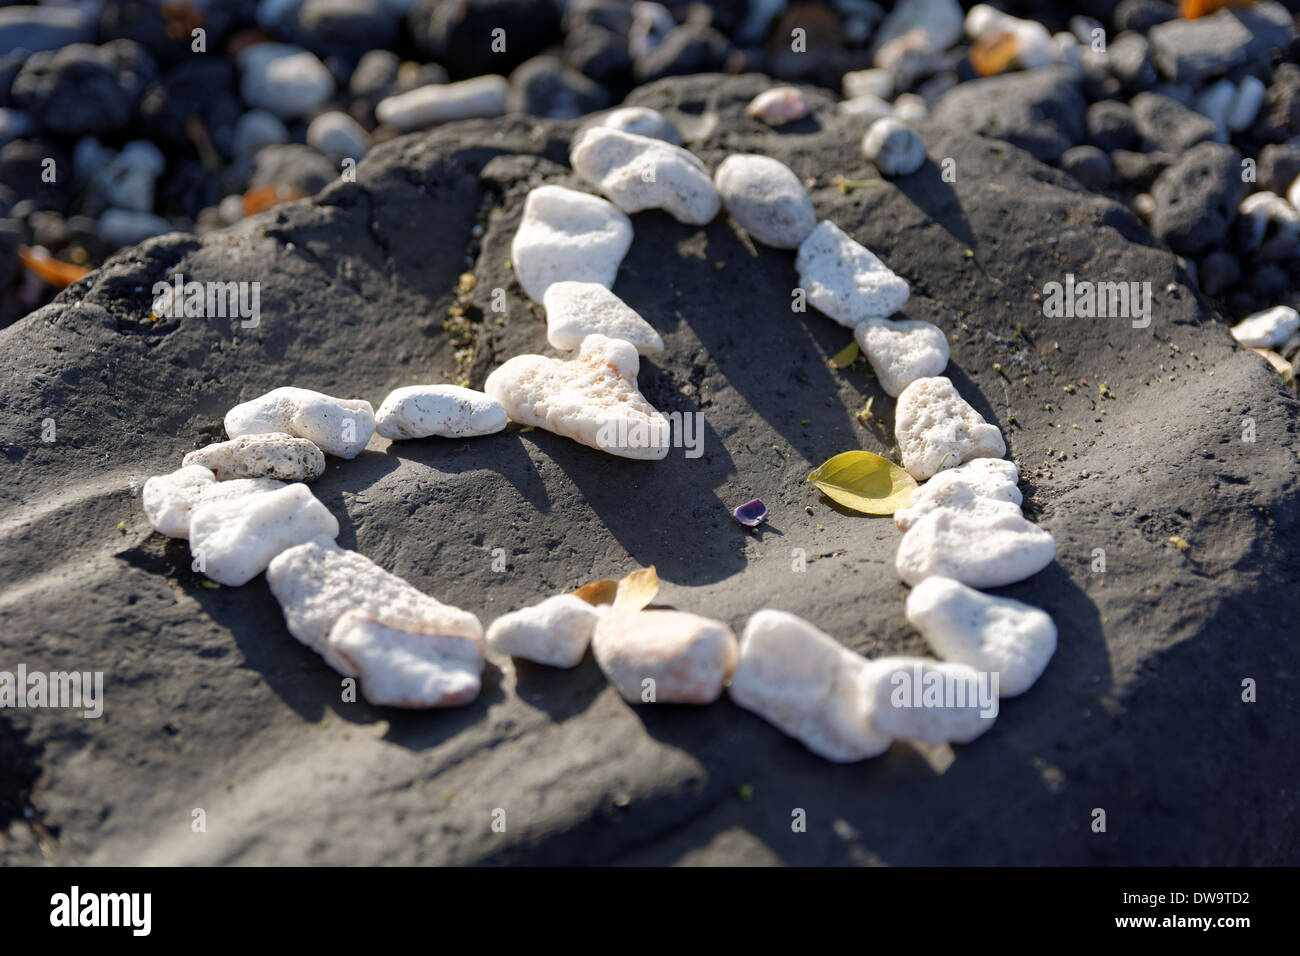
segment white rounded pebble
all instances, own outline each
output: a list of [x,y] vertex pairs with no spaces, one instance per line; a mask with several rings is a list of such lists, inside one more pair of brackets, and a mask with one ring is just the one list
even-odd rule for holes
[[168,475],[153,477],[146,481],[142,494],[142,502],[146,516],[153,528],[164,535],[183,539],[189,537],[189,522],[194,508],[201,504],[230,500],[248,495],[271,491],[284,487],[284,482],[264,477],[217,481],[210,470],[198,465],[188,465]]
[[851,329],[867,318],[890,316],[903,307],[909,298],[909,285],[869,250],[828,220],[820,222],[797,249],[796,268],[809,302],[821,312]]
[[875,729],[880,734],[898,739],[919,741],[930,744],[971,742],[991,728],[999,711],[997,676],[960,663],[938,662],[922,658],[897,656],[871,661],[864,679]]
[[894,117],[887,117],[875,121],[864,136],[862,146],[865,157],[875,164],[884,176],[907,176],[919,170],[926,160],[925,147],[918,133],[904,122]]
[[1016,62],[1022,69],[1031,70],[1054,63],[1058,58],[1058,48],[1050,32],[1041,24],[1035,21],[1020,19],[1014,25],[1011,31],[1015,36],[1017,44]]
[[542,298],[546,313],[548,343],[565,352],[577,349],[588,335],[597,334],[631,343],[640,355],[655,355],[665,350],[660,334],[634,310],[602,284],[585,282],[562,281],[551,284]]
[[872,318],[864,321],[855,328],[854,336],[871,365],[883,389],[891,396],[897,397],[910,383],[920,378],[936,376],[942,373],[949,360],[950,352],[948,341],[942,330],[930,323],[920,320],[895,320]]
[[[954,468],[941,471],[912,492],[910,506],[895,512],[893,517],[897,527],[904,532],[926,514],[940,507],[974,507],[973,502],[980,500],[1011,506],[1014,510],[1007,513],[1018,513],[1023,499],[1018,486],[1018,469],[1014,463],[1005,459],[989,458],[977,458]],[[1008,511],[1004,508],[995,510]]]
[[188,453],[183,458],[183,465],[199,465],[211,470],[219,481],[243,478],[267,477],[287,481],[312,482],[323,474],[325,466],[324,456],[319,448],[309,440],[277,432],[244,435],[225,442],[215,443]]
[[962,37],[963,15],[961,7],[957,0],[901,0],[894,4],[891,10],[881,23],[872,39],[872,45],[877,47],[915,31],[921,32],[932,49],[942,51],[956,43]]
[[189,532],[191,553],[201,562],[201,570],[211,579],[227,586],[240,586],[265,570],[269,562],[283,551],[323,535],[334,538],[339,530],[337,521],[327,508],[314,497],[306,485],[298,483],[268,492],[199,504],[192,512]]
[[561,594],[549,598],[538,604],[507,613],[494,620],[487,630],[486,641],[491,651],[554,667],[569,668],[576,666],[584,657],[596,623],[601,615],[600,610],[574,594]]
[[1028,690],[1043,673],[1057,646],[1057,628],[1049,614],[1035,607],[1012,599],[985,595],[954,580],[941,577],[929,577],[919,584],[907,595],[906,618],[922,635],[935,653],[943,659],[968,665],[976,670],[999,674],[999,696],[1004,697],[1016,696]]
[[640,366],[636,348],[630,343],[596,334],[585,337],[575,358],[565,361],[538,355],[521,355],[510,359],[487,377],[484,390],[503,404],[511,421],[540,428],[621,457],[637,459],[663,459],[667,454],[671,435],[668,421],[640,394],[635,381]]
[[320,59],[307,50],[291,45],[275,43],[260,43],[242,49],[236,58],[241,74],[241,96],[250,106],[266,109],[282,119],[294,119],[309,113],[329,100],[334,91],[333,77]]
[[584,179],[592,183],[626,214],[649,209],[662,209],[683,223],[701,225],[713,220],[720,207],[720,200],[704,164],[688,151],[653,138],[638,136],[602,126],[592,126],[575,139],[570,156],[571,165]]
[[1055,556],[1055,543],[1050,533],[1016,513],[992,514],[976,509],[940,507],[926,514],[914,523],[904,535],[895,558],[896,569],[903,581],[914,586],[930,576],[949,577],[975,588],[994,588],[1015,583],[1036,574],[1052,562]]
[[433,436],[453,438],[482,436],[504,430],[508,420],[502,405],[486,393],[450,384],[403,386],[389,393],[375,415],[376,429],[380,435],[393,440],[426,438]]
[[267,568],[267,581],[284,614],[288,630],[298,640],[323,656],[329,665],[346,676],[357,676],[357,669],[329,646],[331,632],[345,613],[354,610],[407,631],[429,635],[447,635],[482,641],[482,627],[474,614],[440,602],[375,564],[363,555],[340,548],[331,538],[322,536],[280,553]]
[[929,114],[929,109],[923,97],[912,93],[903,93],[896,97],[893,106],[893,116],[903,122],[910,124],[918,124],[924,122]]
[[873,68],[844,73],[841,80],[843,96],[848,100],[865,95],[872,95],[880,99],[887,99],[894,94],[894,77],[887,69]]
[[1251,127],[1255,120],[1268,90],[1264,83],[1252,74],[1246,74],[1238,84],[1235,95],[1227,111],[1225,122],[1228,129],[1234,132],[1241,132]]
[[717,700],[736,666],[737,642],[732,630],[721,622],[685,612],[669,610],[655,610],[632,612],[609,610],[600,617],[593,634],[592,649],[598,665],[623,698],[630,703],[679,703],[706,704]]
[[750,617],[740,641],[738,662],[729,687],[730,697],[740,706],[755,712],[823,758],[838,762],[850,762],[876,756],[888,749],[891,739],[877,733],[871,721],[870,704],[863,680],[869,662],[804,620],[785,612],[764,608]]
[[738,155],[728,156],[717,169],[714,182],[719,195],[728,212],[755,240],[772,247],[786,249],[796,249],[815,228],[817,221],[811,199],[793,171],[777,160],[762,155]]
[[473,118],[492,118],[505,114],[509,84],[504,76],[490,74],[454,83],[425,85],[381,100],[376,107],[375,116],[378,121],[404,131],[420,130],[451,121]]
[[525,202],[522,219],[512,242],[511,252],[513,268],[527,295],[535,302],[542,302],[547,288],[554,282],[565,280],[593,282],[609,288],[613,286],[619,265],[632,243],[633,231],[629,218],[611,203],[591,194],[548,184],[531,190]]
[[244,113],[236,123],[232,140],[232,150],[237,157],[252,155],[265,146],[287,143],[290,137],[285,124],[270,111],[255,109]]
[[1295,309],[1282,304],[1250,315],[1231,328],[1231,334],[1241,345],[1253,348],[1274,348],[1285,343],[1288,338],[1300,329],[1300,313]]
[[326,155],[330,156],[360,159],[370,147],[370,135],[363,126],[348,114],[336,110],[323,113],[313,119],[306,132],[306,143]]
[[894,109],[893,105],[887,101],[870,93],[866,93],[843,101],[837,106],[841,113],[847,116],[851,116],[870,124],[880,119],[892,116]]
[[964,20],[965,34],[972,39],[978,39],[989,34],[1010,32],[1018,19],[987,4],[976,4],[969,9]]
[[946,468],[952,468],[972,459],[986,457],[1000,458],[1006,454],[1005,442],[998,428],[986,422],[980,414],[960,396],[950,380],[942,375],[918,379],[907,386],[898,397],[895,416],[895,434],[904,467],[918,481],[926,480]]
[[466,705],[474,701],[480,690],[485,657],[480,642],[467,636],[431,633],[382,620],[361,611],[353,610],[343,614],[331,630],[328,641],[330,651],[349,666],[358,677],[363,695],[371,705],[410,708],[434,708]]
[[757,95],[746,107],[746,114],[771,126],[778,126],[804,118],[810,113],[810,106],[804,93],[796,87],[782,86],[766,90]]
[[1238,209],[1238,228],[1241,248],[1248,251],[1260,250],[1260,258],[1285,258],[1294,253],[1300,240],[1300,213],[1287,201],[1269,191],[1261,191],[1250,195],[1241,202]]
[[1034,20],[1017,18],[982,3],[971,8],[965,18],[965,31],[973,40],[1008,33],[1012,34],[1016,41],[1016,64],[1023,69],[1032,69],[1056,62],[1061,58],[1061,50],[1049,31],[1041,24]]
[[682,136],[676,126],[659,112],[645,107],[623,107],[614,110],[600,120],[599,125],[637,135],[661,140],[675,146],[682,145]]
[[935,50],[925,35],[919,31],[913,31],[887,42],[876,51],[872,61],[876,67],[888,70],[895,77],[895,88],[899,90],[909,89],[924,77],[932,75],[943,68],[944,58]]
[[288,386],[275,389],[253,400],[239,404],[228,412],[224,422],[227,433],[233,438],[251,434],[281,432],[312,441],[322,452],[346,459],[355,458],[365,447],[374,431],[374,413],[369,401],[353,399],[338,399],[309,389]]

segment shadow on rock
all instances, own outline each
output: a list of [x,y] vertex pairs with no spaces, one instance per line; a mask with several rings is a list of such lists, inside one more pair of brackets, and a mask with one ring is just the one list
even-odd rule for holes
[[544,712],[556,723],[562,722],[587,710],[598,695],[608,687],[607,681],[589,654],[574,668],[554,668],[519,658],[513,659],[516,675],[516,693],[525,703]]
[[490,471],[504,478],[518,491],[520,496],[542,514],[550,513],[551,502],[544,484],[526,449],[519,429],[510,429],[500,433],[463,440],[436,438],[396,441],[390,444],[384,456],[390,460],[395,468],[403,461],[411,461],[442,473],[457,474],[481,470]]
[[928,157],[920,169],[910,175],[891,179],[890,183],[911,202],[924,212],[928,219],[948,232],[954,239],[965,247],[975,249],[978,241],[969,223],[953,184],[945,180],[942,166]]

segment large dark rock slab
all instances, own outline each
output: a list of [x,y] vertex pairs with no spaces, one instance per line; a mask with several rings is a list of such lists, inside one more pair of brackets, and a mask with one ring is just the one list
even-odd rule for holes
[[957,85],[942,96],[934,111],[935,122],[953,130],[965,130],[1001,139],[1027,151],[1040,160],[1053,162],[1068,149],[1083,142],[1086,129],[1087,104],[1079,90],[1078,76],[1061,67],[1051,67],[978,79]]
[[[1008,593],[1052,612],[1061,646],[1042,679],[973,744],[935,753],[900,744],[875,761],[833,766],[726,700],[705,708],[630,709],[588,659],[572,671],[490,665],[480,701],[464,709],[418,714],[340,702],[340,678],[290,635],[262,578],[238,589],[203,587],[184,546],[149,533],[137,488],[219,434],[224,410],[275,386],[295,384],[379,402],[391,387],[467,375],[474,385],[509,355],[545,348],[544,324],[506,266],[525,194],[538,183],[576,183],[564,160],[574,124],[517,119],[456,125],[378,146],[349,182],[201,239],[169,235],[123,253],[0,335],[0,669],[105,671],[104,717],[17,710],[0,715],[0,811],[22,798],[54,862],[429,863],[713,862],[1025,864],[1288,862],[1297,859],[1296,740],[1297,401],[1259,356],[1238,349],[1174,261],[1127,211],[999,141],[926,127],[930,162],[910,178],[877,184],[858,147],[862,131],[819,100],[809,120],[775,131],[743,115],[760,77],[668,79],[632,96],[706,135],[693,146],[711,168],[732,150],[780,157],[808,182],[818,213],[853,233],[913,283],[906,316],[934,321],[952,335],[952,380],[1004,433],[1025,478],[1026,511],[1057,537],[1057,562]],[[851,335],[818,313],[792,314],[793,256],[746,246],[725,217],[702,229],[646,212],[615,287],[667,340],[664,358],[643,364],[641,388],[664,412],[704,413],[704,455],[647,463],[616,459],[537,430],[462,441],[379,442],[353,462],[332,461],[313,489],[341,520],[340,543],[484,619],[585,582],[654,563],[665,582],[659,602],[716,616],[738,628],[761,606],[795,611],[866,655],[925,650],[904,619],[893,522],[842,512],[802,482],[813,465],[852,447],[893,454],[893,403],[863,370],[827,368]],[[253,330],[226,319],[148,321],[151,285],[179,271],[188,279],[261,282],[262,324]],[[1042,289],[1066,277],[1152,283],[1152,320],[1043,318]],[[772,508],[770,523],[754,535],[733,524],[727,509],[758,495]],[[39,842],[19,823],[0,860],[39,863]],[[463,271],[477,277],[459,321],[445,325]],[[494,288],[506,290],[508,314],[490,310]],[[795,809],[807,811],[807,833],[791,830]],[[1257,703],[1242,702],[1244,680],[1257,682]],[[1106,810],[1107,832],[1093,832],[1094,809]],[[206,833],[192,832],[194,809],[205,810]],[[493,571],[493,549],[504,549],[509,569]]]

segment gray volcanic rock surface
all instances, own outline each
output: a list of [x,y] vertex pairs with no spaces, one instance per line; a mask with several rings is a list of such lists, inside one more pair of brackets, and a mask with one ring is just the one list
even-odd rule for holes
[[[1294,862],[1297,857],[1297,532],[1297,401],[1260,357],[1239,349],[1176,264],[1129,213],[1004,143],[934,126],[922,129],[931,161],[909,178],[840,190],[836,182],[872,180],[857,128],[815,93],[812,117],[775,131],[743,115],[762,77],[665,79],[630,99],[665,111],[702,138],[690,145],[713,170],[729,151],[771,154],[808,182],[818,214],[854,234],[913,285],[905,317],[932,321],[953,335],[949,377],[1005,437],[1025,479],[1026,512],[1056,536],[1057,562],[1007,593],[1052,613],[1061,643],[1043,678],[974,743],[946,753],[897,744],[881,759],[833,766],[725,698],[711,707],[628,708],[588,657],[573,671],[489,663],[480,700],[465,709],[412,713],[340,702],[340,677],[290,635],[262,577],[239,589],[203,587],[183,543],[152,535],[139,506],[139,485],[221,434],[222,414],[235,403],[287,383],[379,403],[394,386],[456,379],[459,362],[475,387],[506,357],[547,348],[540,309],[530,308],[507,263],[526,191],[542,183],[578,184],[564,160],[575,124],[516,119],[461,124],[377,147],[347,182],[200,240],[173,234],[127,251],[0,335],[0,669],[105,671],[105,714],[96,721],[58,710],[0,712],[0,814],[29,792],[42,841],[17,822],[0,855],[8,863],[600,863],[1177,864]],[[704,413],[703,457],[637,463],[517,427],[486,438],[375,443],[354,462],[332,460],[313,490],[341,521],[340,540],[438,598],[491,618],[588,581],[654,563],[665,583],[657,602],[722,618],[738,630],[762,606],[794,611],[865,655],[926,652],[904,620],[893,521],[840,511],[802,481],[825,458],[858,447],[893,456],[893,405],[860,363],[838,372],[825,363],[852,335],[817,312],[792,314],[793,254],[746,246],[725,216],[702,229],[643,212],[614,290],[664,335],[666,354],[642,363],[641,390],[663,412]],[[227,319],[148,320],[152,284],[179,271],[186,279],[260,281],[262,324],[253,330]],[[1151,282],[1152,324],[1140,330],[1124,319],[1044,318],[1040,290],[1070,272],[1080,279]],[[758,495],[772,508],[770,523],[750,535],[727,511]],[[474,273],[465,333],[443,329],[463,271]],[[508,314],[491,312],[492,289],[506,289]],[[1241,702],[1243,679],[1257,682],[1258,702]],[[1092,832],[1094,808],[1106,810],[1107,832]],[[791,830],[794,809],[806,810],[807,833]],[[942,158],[956,160],[956,182],[942,180]],[[43,419],[55,419],[57,440],[41,442]],[[205,810],[206,832],[192,832],[194,809]]]

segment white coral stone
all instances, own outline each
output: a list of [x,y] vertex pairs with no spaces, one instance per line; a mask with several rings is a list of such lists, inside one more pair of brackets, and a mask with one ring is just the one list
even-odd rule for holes
[[321,536],[277,555],[267,568],[267,583],[282,608],[288,629],[294,637],[323,656],[328,663],[345,676],[357,676],[356,668],[329,646],[330,633],[344,613],[354,610],[409,631],[430,635],[451,635],[482,641],[482,627],[475,615],[436,600],[358,553],[342,549],[329,537]]
[[538,355],[521,355],[510,359],[487,377],[485,391],[502,403],[512,421],[544,429],[614,455],[638,459],[661,459],[667,455],[671,436],[668,420],[651,406],[636,387],[639,364],[636,348],[630,343],[596,334],[585,337],[575,358],[565,361]]
[[854,330],[855,338],[872,367],[883,389],[891,396],[898,396],[909,384],[920,378],[938,376],[949,362],[950,350],[946,336],[936,325],[920,320],[894,320],[874,318],[863,321]]
[[219,481],[249,478],[271,478],[286,481],[312,481],[324,474],[325,462],[321,450],[311,441],[280,432],[269,432],[243,435],[225,442],[215,443],[185,454],[183,465],[199,465],[211,470]]
[[862,681],[869,662],[804,620],[785,612],[764,608],[749,618],[740,642],[738,663],[728,690],[735,703],[758,714],[824,758],[839,762],[851,762],[875,756],[889,748],[890,739],[877,733],[871,721],[870,703]]
[[1300,313],[1295,309],[1285,305],[1273,307],[1250,315],[1231,328],[1232,336],[1244,346],[1255,348],[1274,348],[1285,343],[1288,338],[1300,329]]
[[552,596],[538,604],[507,613],[494,620],[487,630],[486,639],[489,648],[495,652],[555,667],[569,668],[577,665],[586,653],[600,610],[573,593]]
[[381,100],[376,107],[375,114],[378,121],[404,131],[424,129],[443,123],[462,119],[500,116],[505,112],[509,81],[499,75],[489,74],[449,84],[429,84]]
[[904,467],[918,481],[927,479],[944,469],[954,467],[972,459],[984,457],[1001,458],[1007,451],[999,429],[985,421],[981,415],[960,396],[952,382],[942,375],[917,379],[903,389],[898,398],[895,417],[895,434]]
[[152,477],[146,481],[142,494],[142,503],[146,516],[154,530],[167,536],[184,539],[189,537],[189,527],[193,509],[202,504],[233,499],[283,488],[284,482],[264,477],[217,481],[210,470],[198,465],[189,465],[167,475]]
[[355,458],[365,447],[374,431],[373,409],[368,401],[353,399],[340,399],[307,389],[295,387],[281,387],[231,409],[225,417],[225,428],[231,439],[245,435],[280,432],[306,439],[328,454],[347,459]]
[[576,172],[595,186],[625,213],[632,213],[648,209],[662,209],[683,223],[702,225],[712,220],[720,209],[720,200],[705,166],[688,151],[656,139],[640,136],[601,126],[588,127],[575,141],[569,158]]
[[424,438],[433,436],[453,438],[482,436],[503,430],[507,423],[507,415],[501,404],[486,393],[450,384],[403,386],[390,392],[376,413],[376,428],[379,434],[392,440]]
[[608,288],[613,286],[619,265],[631,245],[634,230],[628,217],[608,201],[591,194],[552,185],[534,188],[527,197],[521,222],[512,242],[511,252],[513,268],[527,295],[535,302],[541,302],[551,283],[564,280],[593,282]]
[[989,513],[984,510],[940,507],[920,518],[904,535],[896,556],[896,568],[902,580],[913,586],[930,576],[949,577],[975,588],[994,588],[1024,580],[1050,564],[1055,555],[1055,542],[1050,533],[1016,513]]
[[147,519],[154,530],[169,537],[188,538],[189,522],[192,510],[197,503],[204,488],[217,485],[216,479],[209,469],[196,465],[189,465],[164,475],[152,476],[145,482],[142,492],[142,506]]
[[562,351],[577,349],[588,335],[597,334],[631,343],[642,356],[661,353],[664,348],[663,339],[651,325],[614,293],[598,283],[563,281],[551,284],[542,299],[546,312],[548,343]]
[[1012,599],[985,595],[952,579],[930,576],[910,591],[906,604],[906,618],[922,635],[935,653],[945,660],[966,664],[980,671],[999,673],[999,696],[1012,697],[1027,691],[1044,671],[1057,646],[1057,629],[1049,614],[1040,609]]
[[868,249],[829,221],[821,221],[798,247],[796,267],[809,302],[820,311],[849,328],[855,328],[863,319],[889,316],[903,307],[909,298],[909,285]]
[[732,630],[723,623],[686,612],[667,610],[629,612],[610,609],[602,615],[594,631],[592,649],[598,665],[623,698],[630,703],[683,703],[706,704],[718,699],[737,662],[737,642]]
[[466,705],[478,697],[485,657],[481,644],[472,638],[461,635],[431,633],[402,624],[380,620],[362,611],[352,610],[342,615],[331,630],[328,640],[329,649],[358,674],[363,695],[372,705],[411,708],[428,708]]
[[225,500],[199,504],[192,512],[189,533],[191,551],[201,563],[203,572],[211,579],[227,586],[240,586],[265,570],[269,562],[283,551],[323,535],[333,539],[339,532],[337,520],[304,484],[292,484],[276,490]]
[[773,248],[796,249],[813,230],[817,222],[813,205],[804,187],[792,170],[781,162],[764,156],[739,154],[730,156],[720,165],[715,175],[715,185],[728,212],[755,240]]
[[979,507],[976,502],[996,505],[992,510],[1018,514],[1023,498],[1018,486],[1018,469],[1014,463],[1005,459],[979,458],[939,473],[913,491],[909,506],[894,513],[895,525],[904,532],[925,515],[940,507],[966,508]]
[[874,727],[878,733],[898,739],[921,741],[932,745],[950,742],[966,744],[991,729],[1000,708],[994,674],[977,671],[968,665],[901,656],[878,659],[870,662],[865,679]]

